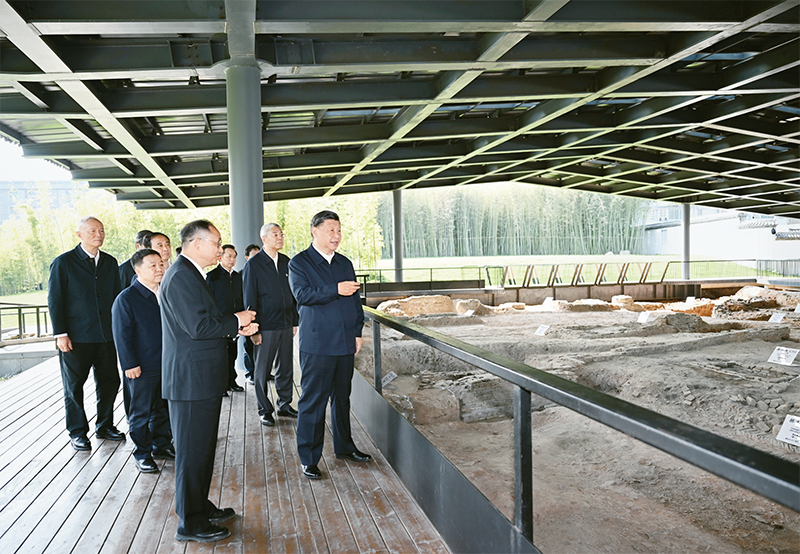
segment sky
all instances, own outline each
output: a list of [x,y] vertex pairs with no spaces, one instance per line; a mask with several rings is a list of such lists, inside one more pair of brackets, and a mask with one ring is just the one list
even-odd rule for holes
[[50,162],[41,159],[29,160],[23,158],[21,147],[0,139],[0,181],[59,181],[72,180],[69,171],[61,168]]

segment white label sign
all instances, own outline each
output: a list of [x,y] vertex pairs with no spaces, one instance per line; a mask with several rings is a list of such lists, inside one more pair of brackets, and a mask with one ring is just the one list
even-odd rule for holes
[[397,378],[397,374],[395,372],[391,371],[386,375],[382,378],[381,382],[382,386],[384,386],[388,384],[392,381]]
[[688,296],[686,299],[686,303],[689,304],[694,303],[696,299],[696,297],[692,296]]
[[772,354],[768,360],[769,363],[778,363],[776,364],[791,366],[793,363],[800,350],[780,346],[775,348]]
[[474,315],[475,314],[475,310],[469,309],[471,310],[467,310],[464,314],[465,316],[470,317]]
[[553,301],[553,297],[552,297],[549,296],[544,299],[543,304],[546,304]]
[[642,312],[638,318],[637,322],[642,323],[647,323],[648,320],[650,315],[650,312]]
[[549,328],[551,326],[547,325],[540,325],[534,333],[534,335],[540,336],[544,336]]
[[797,446],[800,446],[800,416],[792,415],[787,415],[777,436],[778,440]]
[[783,313],[775,313],[773,314],[772,314],[768,321],[768,322],[775,323],[779,323],[783,321],[784,315]]
[[800,303],[795,307],[794,312],[795,313],[800,313]]

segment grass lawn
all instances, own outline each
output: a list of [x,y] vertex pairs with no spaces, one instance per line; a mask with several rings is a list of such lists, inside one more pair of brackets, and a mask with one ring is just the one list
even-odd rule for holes
[[[32,292],[24,293],[14,295],[0,296],[0,303],[43,305],[47,305],[47,291],[36,291]],[[5,308],[0,311],[2,315],[0,318],[0,328],[5,329],[18,328],[18,314],[16,310],[9,308]],[[24,318],[28,332],[36,332],[36,321],[35,310],[27,309],[24,313]]]
[[14,295],[0,296],[0,303],[28,304],[39,305],[47,305],[47,290],[44,291],[36,291],[18,294]]

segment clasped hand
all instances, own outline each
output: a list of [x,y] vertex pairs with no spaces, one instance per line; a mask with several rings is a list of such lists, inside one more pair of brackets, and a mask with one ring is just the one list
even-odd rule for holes
[[343,281],[338,283],[338,294],[341,296],[351,296],[357,292],[360,288],[360,283],[356,281]]
[[240,323],[238,334],[242,336],[250,336],[258,332],[258,324],[254,322],[256,312],[251,310],[244,310],[235,314],[237,317]]

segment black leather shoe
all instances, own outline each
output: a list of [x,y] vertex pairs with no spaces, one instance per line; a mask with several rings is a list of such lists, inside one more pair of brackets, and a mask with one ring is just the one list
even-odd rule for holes
[[157,465],[151,457],[140,460],[134,459],[137,469],[142,473],[157,473],[160,471]]
[[322,474],[320,470],[317,465],[314,464],[310,465],[301,465],[302,471],[305,476],[310,479],[316,480],[322,478]]
[[120,431],[114,427],[110,427],[96,430],[96,437],[113,441],[121,441],[125,440],[125,434]]
[[243,392],[244,390],[245,389],[241,386],[235,383],[229,386],[229,390],[236,392]]
[[293,418],[297,418],[298,416],[298,412],[293,408],[291,406],[287,406],[286,408],[278,410],[277,413],[278,416],[288,417]]
[[270,374],[268,374],[265,380],[268,381],[273,381],[274,379],[274,375]]
[[275,425],[275,421],[272,415],[270,414],[266,414],[259,417],[262,425],[271,427]]
[[230,531],[226,528],[211,524],[209,526],[201,530],[194,532],[190,532],[179,528],[175,536],[176,540],[181,541],[212,542],[218,541],[226,538],[230,535]]
[[336,454],[336,458],[341,459],[345,459],[350,460],[356,462],[369,462],[372,458],[369,454],[363,453],[356,449],[353,453]]
[[219,524],[229,520],[235,516],[235,512],[233,508],[228,507],[228,508],[217,509],[209,514],[208,519],[213,524]]
[[255,382],[253,377],[251,375],[250,377],[246,377],[246,381],[251,385],[255,385]]
[[91,444],[89,440],[86,436],[81,436],[77,437],[71,437],[70,441],[73,448],[77,451],[88,451],[92,448]]
[[229,396],[227,392],[228,391],[224,392],[222,396],[224,397],[228,397]]
[[154,458],[169,459],[175,459],[175,451],[174,446],[171,444],[153,451],[152,455]]

